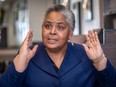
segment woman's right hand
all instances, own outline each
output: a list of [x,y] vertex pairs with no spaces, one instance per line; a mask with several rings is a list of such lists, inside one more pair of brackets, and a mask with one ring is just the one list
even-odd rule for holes
[[15,58],[13,61],[15,66],[16,71],[18,72],[22,72],[27,68],[28,64],[31,59],[35,54],[36,51],[38,47],[38,45],[36,45],[32,48],[34,49],[30,49],[31,44],[33,35],[32,29],[31,31],[30,29],[25,39],[20,48],[19,53]]

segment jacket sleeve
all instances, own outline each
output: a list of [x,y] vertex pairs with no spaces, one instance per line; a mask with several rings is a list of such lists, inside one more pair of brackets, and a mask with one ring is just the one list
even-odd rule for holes
[[116,87],[116,71],[112,65],[111,64],[109,60],[107,60],[107,64],[106,68],[102,71],[97,71],[96,69],[96,72],[95,72],[97,76],[97,79],[101,86],[99,87]]
[[20,73],[15,70],[14,64],[12,61],[11,63],[8,67],[6,71],[0,76],[0,87],[23,87],[22,84],[23,78],[24,80],[25,72],[27,71],[25,71],[22,73]]

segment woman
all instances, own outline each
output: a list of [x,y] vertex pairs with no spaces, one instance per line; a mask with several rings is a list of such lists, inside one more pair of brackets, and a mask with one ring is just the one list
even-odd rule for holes
[[42,27],[42,37],[43,43],[36,45],[31,49],[30,46],[32,41],[32,37],[33,35],[31,29],[28,33],[19,51],[19,54],[15,57],[13,61],[8,68],[3,74],[0,78],[0,80],[2,87],[53,87],[104,87],[116,87],[116,72],[108,60],[105,56],[99,42],[97,35],[97,33],[92,31],[93,30],[89,31],[87,37],[88,45],[84,44],[83,45],[75,44],[69,42],[67,41],[71,39],[73,33],[75,21],[73,13],[69,10],[64,7],[66,6],[60,5],[56,5],[54,6],[49,8],[46,13],[45,16]]

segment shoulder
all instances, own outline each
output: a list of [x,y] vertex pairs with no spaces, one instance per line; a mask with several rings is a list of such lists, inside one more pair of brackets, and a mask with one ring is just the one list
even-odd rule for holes
[[78,44],[74,43],[73,44],[69,42],[68,45],[69,52],[75,55],[75,56],[79,56],[81,59],[85,59],[89,60],[89,59],[84,48],[82,44]]
[[68,44],[69,48],[77,52],[81,53],[85,53],[85,49],[84,49],[83,45],[74,43],[70,43],[70,41]]

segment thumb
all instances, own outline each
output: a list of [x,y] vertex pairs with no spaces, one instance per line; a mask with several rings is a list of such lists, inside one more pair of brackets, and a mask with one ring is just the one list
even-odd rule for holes
[[87,52],[89,48],[88,48],[86,44],[82,44],[86,52]]
[[38,45],[35,45],[32,50],[33,52],[34,55],[38,47]]
[[38,45],[35,45],[32,50],[30,56],[31,59],[35,54],[38,47]]

